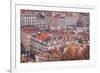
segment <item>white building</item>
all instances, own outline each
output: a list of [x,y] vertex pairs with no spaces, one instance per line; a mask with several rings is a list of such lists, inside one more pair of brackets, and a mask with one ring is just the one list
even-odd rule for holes
[[26,49],[31,49],[30,44],[31,46],[31,42],[32,34],[24,32],[21,32],[21,42],[24,46]]
[[63,27],[71,25],[76,25],[77,21],[77,19],[76,18],[71,16],[71,17],[59,18],[58,22],[60,26],[61,25]]
[[[53,26],[57,28],[58,26],[58,28],[63,27],[70,25],[76,25],[77,19],[75,16],[66,16],[64,15],[66,14],[60,14],[65,16],[66,17],[64,18],[62,18],[58,16],[59,17],[54,17],[51,15],[55,14],[53,12],[49,13],[49,16],[47,11],[47,14],[46,12],[44,13],[45,17],[44,18],[40,18],[35,15],[36,14],[31,12],[33,11],[28,11],[30,12],[22,13],[21,16],[21,25],[36,25],[48,27],[48,25],[49,25]],[[60,12],[55,12],[56,14]],[[45,13],[46,13],[46,14],[45,15]]]

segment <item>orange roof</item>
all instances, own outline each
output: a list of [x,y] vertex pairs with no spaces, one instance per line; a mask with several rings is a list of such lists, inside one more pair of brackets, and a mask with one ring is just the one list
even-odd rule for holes
[[28,33],[32,33],[34,30],[34,28],[30,25],[31,26],[25,25],[23,27],[22,25],[21,31]]
[[47,39],[48,39],[49,35],[48,33],[42,32],[38,35],[37,39],[38,37],[38,39],[43,41]]

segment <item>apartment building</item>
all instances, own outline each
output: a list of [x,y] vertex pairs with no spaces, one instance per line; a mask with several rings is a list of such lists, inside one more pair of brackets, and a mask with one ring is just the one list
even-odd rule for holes
[[72,15],[72,13],[65,13],[67,14],[58,12],[53,12],[43,11],[45,12],[41,11],[39,12],[41,13],[37,13],[37,15],[35,11],[25,10],[23,11],[22,9],[23,13],[21,13],[21,25],[32,25],[43,26],[47,27],[51,25],[52,25],[59,28],[60,27],[64,27],[70,25],[76,25],[77,20],[75,16]]
[[21,26],[21,42],[26,49],[31,49],[31,39],[33,34],[32,34],[34,31],[32,26],[28,25],[23,25],[25,26]]

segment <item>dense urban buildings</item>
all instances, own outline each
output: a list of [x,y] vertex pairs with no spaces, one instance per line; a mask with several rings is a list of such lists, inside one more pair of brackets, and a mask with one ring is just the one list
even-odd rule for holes
[[49,11],[31,10],[26,10],[22,9],[21,11],[20,9],[20,16],[21,40],[21,63],[36,62],[40,62],[57,61],[62,61],[79,60],[89,60],[90,54],[89,49],[90,51],[90,39],[89,24],[90,26],[89,17],[89,13],[74,12],[70,12],[54,11]]

